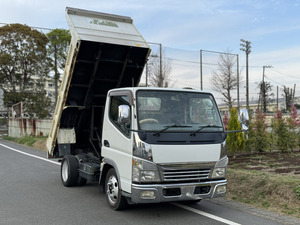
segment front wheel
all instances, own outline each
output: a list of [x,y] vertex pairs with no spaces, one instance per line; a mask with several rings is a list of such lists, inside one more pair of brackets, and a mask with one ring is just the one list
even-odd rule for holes
[[107,201],[111,208],[112,208],[115,210],[120,210],[126,207],[127,203],[126,199],[121,195],[121,191],[119,183],[115,170],[112,167],[108,172],[106,176],[105,187],[105,191],[107,199]]

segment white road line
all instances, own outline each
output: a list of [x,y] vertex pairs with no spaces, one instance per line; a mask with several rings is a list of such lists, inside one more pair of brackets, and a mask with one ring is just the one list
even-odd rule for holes
[[[230,225],[242,225],[226,219],[225,219],[199,210],[188,206],[177,203],[172,203],[172,205],[173,205],[195,213],[212,219]],[[5,145],[4,144],[0,144],[0,146],[2,146],[6,148],[22,154],[35,158],[49,162],[57,165],[61,165],[61,163],[49,160],[49,159],[44,158],[31,154],[21,151]]]
[[212,219],[229,225],[240,225],[242,224],[236,223],[234,222],[217,216],[207,213],[191,207],[177,203],[171,203],[176,206],[184,209],[195,213]]
[[2,146],[6,148],[22,154],[33,157],[34,158],[35,158],[49,162],[54,164],[61,165],[61,163],[57,162],[41,157],[31,154],[21,151],[5,145],[4,144],[0,144],[0,146]]

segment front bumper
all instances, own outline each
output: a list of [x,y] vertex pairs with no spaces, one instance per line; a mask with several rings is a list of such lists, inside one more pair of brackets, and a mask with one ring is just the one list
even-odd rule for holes
[[156,203],[161,202],[184,201],[188,201],[199,200],[207,198],[212,198],[221,197],[225,196],[226,192],[227,181],[225,178],[224,180],[212,181],[197,183],[172,184],[153,184],[149,185],[145,184],[141,185],[142,184],[132,184],[131,191],[131,201],[134,203]]

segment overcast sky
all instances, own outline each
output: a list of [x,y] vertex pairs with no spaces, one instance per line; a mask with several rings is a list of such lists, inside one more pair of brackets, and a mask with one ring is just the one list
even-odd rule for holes
[[[198,54],[201,49],[221,52],[228,51],[234,54],[239,54],[240,66],[242,70],[243,83],[241,88],[241,100],[245,99],[245,53],[240,50],[240,38],[251,41],[252,51],[249,57],[249,66],[250,96],[253,98],[257,97],[256,83],[262,81],[263,65],[270,65],[274,67],[265,70],[266,80],[272,83],[275,95],[277,84],[280,88],[284,85],[292,87],[296,84],[296,96],[300,97],[300,0],[294,0],[179,0],[153,0],[149,1],[139,0],[79,0],[0,0],[0,23],[19,23],[36,27],[53,28],[63,28],[68,29],[65,17],[65,7],[72,7],[132,17],[136,27],[148,42],[160,43],[170,51],[175,50],[182,53]],[[185,67],[177,68],[178,64],[174,60],[173,77],[176,87],[189,86],[199,89],[199,71],[188,74],[189,68]],[[209,77],[205,76],[204,88],[210,90]]]

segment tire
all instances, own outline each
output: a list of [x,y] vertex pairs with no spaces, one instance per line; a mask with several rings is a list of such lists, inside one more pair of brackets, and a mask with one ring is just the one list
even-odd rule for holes
[[69,187],[77,186],[79,177],[78,168],[79,167],[78,160],[72,155],[65,155],[63,159],[61,165],[61,179],[64,186]]
[[118,179],[115,171],[114,168],[111,168],[106,175],[105,184],[105,191],[107,199],[107,201],[111,208],[115,210],[119,210],[124,209],[127,205],[127,201],[124,196],[121,195],[121,191]]

